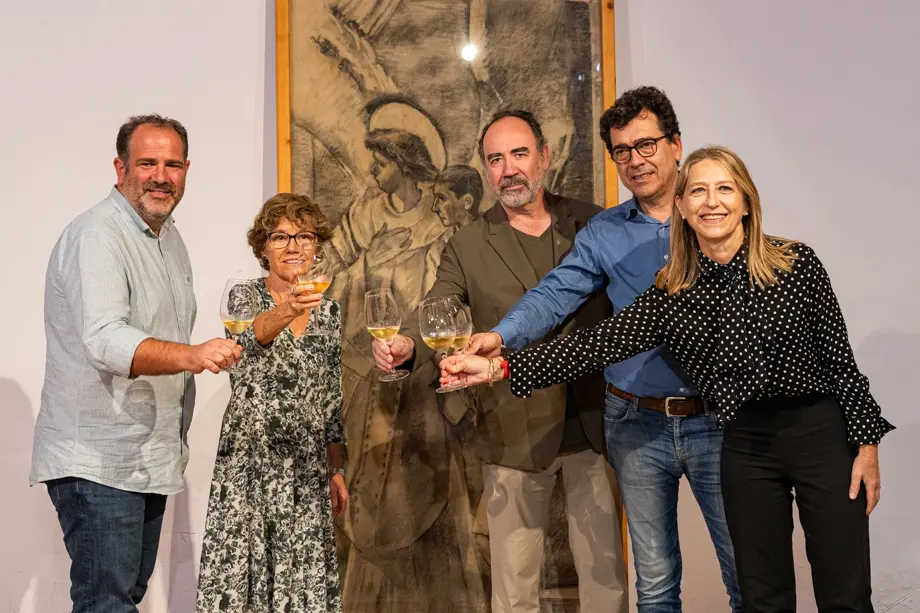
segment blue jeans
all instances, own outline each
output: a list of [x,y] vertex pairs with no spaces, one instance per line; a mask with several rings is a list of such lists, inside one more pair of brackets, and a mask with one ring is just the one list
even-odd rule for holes
[[741,612],[741,601],[731,541],[725,517],[720,484],[720,461],[723,436],[714,416],[668,417],[663,412],[638,408],[635,401],[629,401],[608,393],[606,397],[605,430],[609,459],[618,479],[632,541],[636,572],[637,604],[639,613],[679,613],[681,609],[680,590],[682,574],[682,563],[678,534],[677,511],[680,476],[686,476],[704,517],[714,545],[732,610]]
[[65,545],[71,560],[71,596],[74,613],[137,613],[137,604],[142,600],[155,564],[166,500],[164,495],[134,493],[113,488],[79,478],[64,478],[47,482],[49,495],[56,509],[63,533]]

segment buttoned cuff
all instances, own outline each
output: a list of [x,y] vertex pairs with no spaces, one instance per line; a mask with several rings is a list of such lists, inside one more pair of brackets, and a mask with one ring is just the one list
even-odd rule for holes
[[880,443],[882,437],[889,432],[896,428],[893,425],[880,415],[873,417],[863,417],[856,422],[851,420],[847,425],[848,429],[848,437],[850,442],[856,445],[876,445]]

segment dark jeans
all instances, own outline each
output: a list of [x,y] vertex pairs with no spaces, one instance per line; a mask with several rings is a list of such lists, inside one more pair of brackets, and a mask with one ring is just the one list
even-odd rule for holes
[[46,482],[50,497],[56,509],[63,533],[65,545],[71,560],[71,596],[74,613],[136,613],[138,603],[142,600],[155,564],[166,500],[164,495],[134,493],[113,488],[79,478],[65,478]]
[[843,411],[832,396],[812,395],[752,402],[742,406],[725,430],[721,467],[724,505],[734,549],[744,613],[775,613],[796,611],[796,600],[792,540],[793,523],[792,503],[795,498],[805,538],[807,556],[811,566],[816,602],[820,613],[872,613],[869,559],[869,527],[864,486],[855,501],[848,498],[851,469],[858,448],[848,443]]

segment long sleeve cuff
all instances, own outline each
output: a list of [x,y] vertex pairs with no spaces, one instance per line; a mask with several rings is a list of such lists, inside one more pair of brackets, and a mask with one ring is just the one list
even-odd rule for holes
[[848,440],[855,445],[866,445],[879,444],[883,436],[895,428],[893,425],[880,415],[871,416],[866,415],[847,420]]
[[490,331],[491,332],[497,333],[502,337],[502,341],[505,346],[510,349],[517,349],[521,348],[517,344],[518,334],[516,328],[512,323],[503,320]]

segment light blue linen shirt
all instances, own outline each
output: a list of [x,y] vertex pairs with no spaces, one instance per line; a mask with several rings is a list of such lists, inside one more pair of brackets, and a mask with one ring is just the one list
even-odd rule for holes
[[40,409],[35,430],[30,482],[34,484],[62,477],[78,477],[123,490],[145,493],[172,494],[181,491],[188,457],[187,434],[194,402],[194,377],[187,372],[174,375],[130,377],[131,364],[138,345],[147,338],[189,344],[196,313],[191,266],[186,247],[170,216],[157,236],[114,187],[107,198],[69,223],[56,244],[47,267],[44,300],[46,362]]

